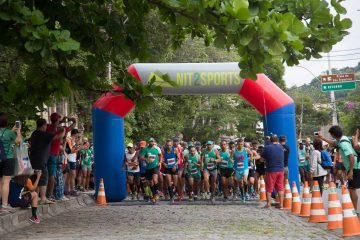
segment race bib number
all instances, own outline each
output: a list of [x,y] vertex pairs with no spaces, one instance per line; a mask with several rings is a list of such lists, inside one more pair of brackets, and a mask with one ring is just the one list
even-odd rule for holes
[[196,168],[192,168],[191,170],[191,174],[193,174],[193,175],[198,173],[198,169]]
[[223,167],[227,167],[228,163],[226,160],[222,160],[221,163],[222,168]]
[[171,158],[166,161],[168,161],[168,165],[174,165],[176,163],[175,158]]
[[207,169],[209,170],[213,170],[214,168],[215,167],[213,162],[211,162],[207,164]]
[[305,158],[300,158],[300,162],[305,162]]
[[152,162],[156,159],[156,155],[149,155],[149,159],[151,163]]
[[244,168],[244,162],[238,162],[237,164],[237,168]]

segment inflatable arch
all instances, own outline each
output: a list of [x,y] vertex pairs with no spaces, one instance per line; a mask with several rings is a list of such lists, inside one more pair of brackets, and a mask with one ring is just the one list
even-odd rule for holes
[[[163,88],[163,94],[239,94],[259,112],[264,117],[264,135],[274,134],[287,136],[287,142],[291,150],[289,158],[289,182],[295,181],[299,188],[299,180],[297,158],[297,151],[295,123],[295,107],[292,99],[263,74],[258,74],[256,81],[249,79],[240,79],[238,63],[180,63],[158,64],[133,64],[127,70],[138,80],[145,84],[158,72],[162,74],[168,74],[173,81],[177,82],[178,87],[174,88],[165,82],[158,82]],[[126,173],[123,166],[125,148],[124,137],[124,117],[134,107],[134,103],[122,95],[108,93],[101,96],[93,105],[93,131],[95,155],[95,179],[98,187],[99,179],[104,178],[107,200],[111,202],[122,201],[126,196]]]

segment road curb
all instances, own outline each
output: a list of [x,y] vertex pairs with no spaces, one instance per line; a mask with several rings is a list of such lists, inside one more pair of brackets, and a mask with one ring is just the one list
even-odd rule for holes
[[[90,195],[86,194],[82,194],[75,198],[65,201],[58,202],[54,204],[40,205],[38,208],[38,214],[41,220],[50,218],[67,211],[74,209],[83,207],[89,205],[95,204],[94,199]],[[31,216],[31,209],[24,209],[16,208],[16,211],[12,213],[0,213],[0,235],[12,232],[15,230],[33,224],[28,220]]]

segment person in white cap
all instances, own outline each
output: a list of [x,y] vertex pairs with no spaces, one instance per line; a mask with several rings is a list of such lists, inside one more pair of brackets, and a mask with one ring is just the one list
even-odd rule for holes
[[136,152],[134,147],[132,143],[128,143],[127,146],[127,153],[125,153],[125,162],[127,173],[127,180],[130,187],[131,193],[131,199],[134,200],[134,199],[139,197],[138,194],[137,190],[139,190],[140,182],[140,175],[139,158],[139,154]]

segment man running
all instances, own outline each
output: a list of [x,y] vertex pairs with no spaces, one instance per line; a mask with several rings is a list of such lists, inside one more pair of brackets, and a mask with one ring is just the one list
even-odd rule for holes
[[[216,150],[213,146],[213,142],[211,141],[207,141],[206,145],[206,149],[204,151],[202,155],[201,160],[204,164],[204,170],[203,168],[204,176],[204,182],[206,194],[206,199],[210,199],[214,204],[215,198],[216,183],[217,177],[217,166],[216,166],[220,161],[220,156],[218,150]],[[209,181],[210,179],[210,183],[209,185]],[[210,192],[211,190],[211,194],[210,196]]]
[[[255,190],[257,186],[255,186],[256,168],[256,162],[261,158],[257,151],[258,142],[256,141],[252,141],[251,147],[250,149],[252,154],[252,158],[249,161],[249,177],[248,175],[249,181],[248,180],[249,186],[249,193],[252,197],[256,197],[256,193]],[[248,157],[250,157],[249,155]]]
[[224,201],[226,202],[227,201],[230,194],[229,188],[233,187],[233,185],[232,176],[234,171],[233,167],[234,165],[234,161],[231,157],[230,151],[231,150],[227,149],[227,144],[225,140],[222,140],[220,144],[220,148],[221,148],[219,152],[221,161],[220,164],[220,171],[222,188],[224,196]]
[[176,150],[177,148],[178,153],[179,153],[178,172],[178,183],[176,187],[177,187],[178,201],[181,201],[184,195],[183,190],[185,182],[184,175],[184,165],[183,167],[184,159],[183,150],[180,144],[180,140],[178,138],[174,138],[173,141],[173,145]]
[[167,140],[165,146],[165,148],[163,152],[164,159],[163,163],[162,163],[165,168],[164,172],[166,180],[168,193],[169,193],[170,199],[171,202],[174,203],[174,194],[173,190],[172,181],[173,179],[173,184],[178,187],[178,166],[180,157],[178,156],[180,155],[178,151],[173,145],[173,144],[172,140]]
[[189,197],[189,201],[195,200],[195,202],[198,198],[199,189],[199,185],[201,181],[201,174],[200,170],[202,166],[202,164],[200,156],[194,146],[190,146],[190,153],[185,158],[185,163],[186,175],[188,182]]
[[247,192],[247,184],[249,172],[248,163],[248,153],[250,156],[250,160],[253,156],[252,152],[249,149],[244,146],[244,140],[242,139],[238,139],[237,146],[233,155],[234,164],[235,172],[235,177],[238,182],[240,190],[242,202],[245,202],[246,198],[248,199],[249,198]]
[[158,178],[159,171],[159,167],[161,164],[162,155],[161,152],[158,147],[155,146],[155,139],[153,138],[149,138],[148,142],[149,142],[148,146],[143,150],[143,154],[142,159],[146,161],[146,171],[145,176],[151,189],[153,197],[152,198],[152,202],[155,203],[159,198],[158,191],[159,187]]
[[128,150],[125,154],[125,164],[127,168],[127,177],[128,183],[130,187],[131,193],[131,199],[134,200],[136,196],[137,200],[139,198],[138,193],[139,189],[138,188],[140,185],[140,176],[139,157],[139,153],[135,151],[135,149],[132,143],[128,143],[130,144],[127,144],[127,150]]

